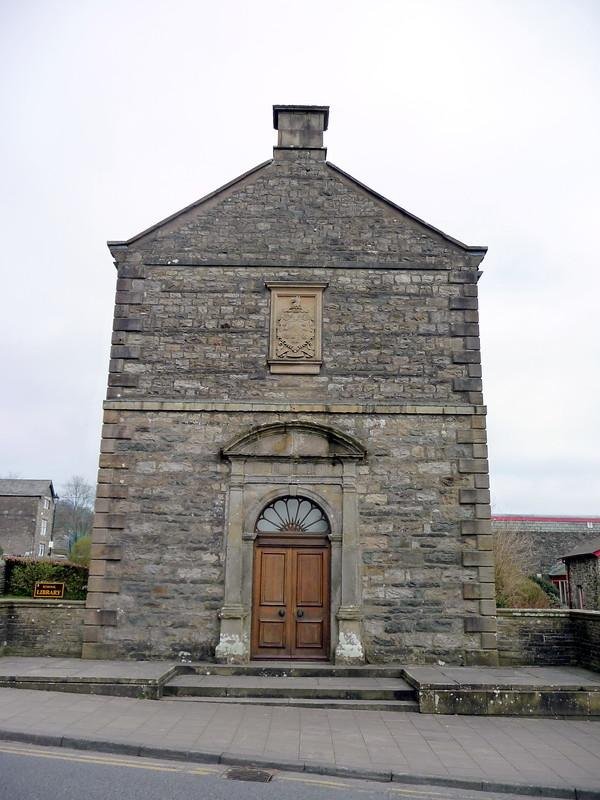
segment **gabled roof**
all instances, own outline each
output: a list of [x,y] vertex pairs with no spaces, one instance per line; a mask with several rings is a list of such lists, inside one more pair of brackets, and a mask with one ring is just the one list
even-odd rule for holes
[[[380,194],[332,163],[328,161],[324,164],[333,172],[340,176],[371,197],[386,205],[390,208],[452,244],[467,252],[484,256],[487,251],[487,246],[473,246],[467,245],[432,225]],[[127,247],[190,211],[199,207],[240,183],[249,177],[268,167],[273,163],[273,158],[256,166],[194,202],[126,240],[109,240],[107,244],[109,249]]]
[[600,538],[595,538],[578,547],[561,557],[564,560],[589,555],[593,555],[600,558]]
[[57,497],[51,480],[15,479],[0,479],[0,496],[44,497],[45,496]]

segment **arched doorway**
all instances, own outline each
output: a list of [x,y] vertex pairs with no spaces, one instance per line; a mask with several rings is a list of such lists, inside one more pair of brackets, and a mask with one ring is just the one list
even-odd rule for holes
[[330,524],[322,509],[310,499],[300,496],[283,496],[268,504],[259,515],[255,528],[252,616],[252,657],[258,659],[328,660],[330,647]]

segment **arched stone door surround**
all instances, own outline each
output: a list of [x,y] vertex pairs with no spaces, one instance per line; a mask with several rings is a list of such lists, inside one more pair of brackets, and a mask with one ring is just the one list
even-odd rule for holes
[[285,495],[272,501],[261,512],[255,527],[257,535],[254,541],[252,589],[251,654],[252,659],[272,659],[317,661],[330,659],[330,561],[331,543],[329,537],[331,528],[325,513],[315,501],[301,494],[292,496]]
[[330,525],[331,561],[331,609],[330,614],[331,650],[329,657],[337,663],[364,663],[361,623],[360,551],[356,486],[357,463],[365,459],[366,451],[355,439],[330,427],[303,421],[285,423],[275,423],[255,428],[223,448],[222,455],[231,465],[225,529],[225,601],[221,611],[220,640],[215,652],[217,660],[232,663],[249,661],[251,651],[251,639],[253,559],[257,520],[265,507],[280,496],[304,496],[315,502],[326,514]]

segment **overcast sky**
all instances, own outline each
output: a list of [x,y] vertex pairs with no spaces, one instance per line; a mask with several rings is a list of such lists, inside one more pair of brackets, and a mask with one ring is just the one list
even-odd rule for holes
[[600,216],[600,0],[346,0],[338,1],[158,0],[0,0],[1,293],[0,342],[2,365],[0,474],[52,479],[60,486],[74,473],[95,482],[116,276],[105,240],[128,238],[272,155],[272,103],[330,104],[327,158],[365,183],[461,241],[490,246],[480,283],[484,389],[488,409],[493,508],[496,513],[600,514],[600,278],[598,233]]

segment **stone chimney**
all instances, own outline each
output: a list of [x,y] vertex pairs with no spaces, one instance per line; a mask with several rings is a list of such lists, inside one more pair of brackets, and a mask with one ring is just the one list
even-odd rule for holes
[[294,150],[313,151],[312,156],[323,160],[327,152],[323,145],[323,132],[328,128],[329,106],[293,105],[273,105],[273,124],[278,133],[278,142],[274,150],[277,157],[277,151]]

